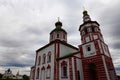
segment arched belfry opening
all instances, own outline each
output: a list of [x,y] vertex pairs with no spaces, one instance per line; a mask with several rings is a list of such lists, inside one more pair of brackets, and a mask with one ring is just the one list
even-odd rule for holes
[[89,79],[90,80],[98,80],[97,71],[96,65],[93,63],[89,63],[88,66]]

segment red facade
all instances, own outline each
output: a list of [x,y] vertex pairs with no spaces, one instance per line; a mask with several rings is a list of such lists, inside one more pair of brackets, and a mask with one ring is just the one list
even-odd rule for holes
[[82,45],[79,46],[80,52],[81,57],[82,61],[83,72],[84,80],[117,80],[115,70],[112,62],[111,55],[110,55],[108,47],[104,42],[101,32],[99,28],[99,24],[95,21],[91,21],[91,20],[88,14],[87,15],[87,11],[84,11],[83,14],[83,24],[81,25],[80,26],[79,30],[81,35]]
[[[59,21],[55,23],[56,28],[50,32],[50,40],[49,44],[46,45],[36,51],[36,53],[35,66],[31,68],[31,75],[30,73],[31,80],[54,80],[117,80],[117,79],[111,56],[107,45],[104,41],[101,31],[99,27],[100,26],[98,22],[94,21],[91,21],[91,19],[86,10],[83,13],[83,24],[81,24],[79,29],[81,37],[81,41],[82,43],[83,44],[79,45],[79,49],[67,43],[67,33],[62,27],[62,23],[58,20]],[[43,49],[43,53],[42,51]],[[52,56],[53,54],[53,58]],[[42,62],[41,60],[42,58]],[[53,47],[50,47],[51,46]],[[48,74],[45,74],[46,73]]]

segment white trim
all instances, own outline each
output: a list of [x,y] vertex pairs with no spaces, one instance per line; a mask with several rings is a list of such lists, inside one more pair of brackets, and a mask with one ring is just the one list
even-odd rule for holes
[[80,80],[84,80],[83,71],[82,60],[80,60]]
[[72,73],[73,77],[73,80],[77,79],[75,77],[75,70],[74,61],[74,57],[72,57],[72,65],[73,63],[72,67],[73,75]]
[[104,66],[107,79],[107,80],[111,80],[110,79],[107,68],[105,61],[105,59],[103,55],[102,58]]

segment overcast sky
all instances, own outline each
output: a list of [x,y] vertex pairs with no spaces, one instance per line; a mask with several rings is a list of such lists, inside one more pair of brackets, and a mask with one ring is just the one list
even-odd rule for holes
[[15,75],[19,69],[20,74],[25,74],[29,75],[30,69],[30,67],[34,65],[35,55],[35,51],[39,48],[49,43],[49,35],[50,31],[54,29],[56,25],[54,25],[57,20],[58,17],[60,17],[60,20],[63,24],[63,28],[67,31],[68,35],[68,43],[69,43],[77,47],[81,44],[80,37],[78,29],[79,29],[79,25],[82,24],[82,12],[85,6],[85,8],[93,21],[95,21],[95,20],[100,24],[100,28],[103,35],[105,41],[108,45],[112,56],[113,62],[117,72],[118,73],[120,74],[120,30],[120,9],[119,11],[120,5],[120,0],[69,0],[0,0],[0,73],[2,73],[10,67]]

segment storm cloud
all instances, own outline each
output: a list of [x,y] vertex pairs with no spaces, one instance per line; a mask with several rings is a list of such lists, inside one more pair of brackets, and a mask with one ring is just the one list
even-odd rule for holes
[[120,65],[120,58],[119,60],[120,54],[120,25],[120,15],[119,17],[120,12],[118,9],[120,6],[119,4],[120,2],[119,0],[115,0],[114,2],[109,0],[98,0],[100,1],[92,0],[74,0],[76,1],[63,0],[57,1],[59,0],[0,0],[0,64],[0,72],[3,73],[6,69],[10,67],[13,71],[15,75],[16,71],[20,70],[21,73],[28,74],[29,76],[30,67],[34,65],[35,57],[35,51],[49,42],[49,34],[55,27],[55,22],[57,21],[57,17],[60,17],[60,20],[63,24],[63,28],[67,31],[68,35],[68,43],[69,43],[77,47],[77,46],[81,44],[79,31],[78,31],[80,23],[81,25],[82,23],[82,12],[84,9],[88,10],[88,13],[93,21],[95,20],[99,22],[100,24],[100,28],[103,35],[105,41],[108,45],[113,59],[114,65],[116,68],[118,74],[120,73],[120,69],[119,71]]

